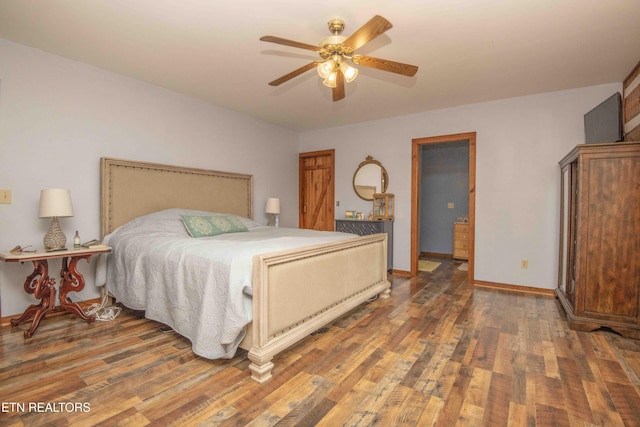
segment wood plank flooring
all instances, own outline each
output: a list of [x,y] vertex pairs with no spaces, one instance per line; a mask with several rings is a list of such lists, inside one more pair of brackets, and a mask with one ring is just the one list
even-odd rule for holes
[[442,264],[432,273],[421,273],[416,279],[394,278],[391,297],[364,304],[275,358],[274,378],[263,386],[251,380],[245,351],[240,351],[233,360],[210,361],[193,355],[188,341],[173,333],[160,333],[159,324],[140,317],[140,313],[127,311],[114,321],[88,325],[67,314],[45,319],[32,339],[24,340],[22,331],[29,326],[0,327],[0,425],[16,426],[115,425],[330,426],[640,426],[640,341],[627,339],[607,331],[579,332],[568,329],[563,312],[554,297],[471,287],[466,281],[467,272],[456,269],[458,262],[438,259]]

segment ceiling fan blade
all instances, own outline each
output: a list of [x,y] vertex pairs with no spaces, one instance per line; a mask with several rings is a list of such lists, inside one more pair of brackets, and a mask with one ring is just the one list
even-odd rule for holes
[[341,71],[339,69],[337,72],[336,85],[336,86],[332,91],[333,101],[335,102],[340,100],[344,98],[345,96],[345,90],[344,77]]
[[269,83],[269,85],[273,86],[277,86],[303,73],[307,71],[316,67],[317,63],[318,62],[314,61],[287,74]]
[[385,32],[392,28],[392,24],[384,18],[378,15],[376,15],[345,40],[342,44],[350,48],[355,51],[356,50]]
[[294,41],[274,36],[264,36],[259,39],[263,41],[279,44],[298,48],[310,50],[316,52],[320,50],[319,46],[315,46],[308,44]]
[[352,62],[357,65],[361,65],[381,70],[395,73],[411,77],[417,73],[419,67],[412,65],[406,64],[384,59],[360,55],[353,55]]

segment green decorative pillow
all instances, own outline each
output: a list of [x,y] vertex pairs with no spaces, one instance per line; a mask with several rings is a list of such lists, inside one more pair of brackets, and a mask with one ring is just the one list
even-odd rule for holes
[[220,234],[240,232],[245,232],[249,231],[239,218],[233,215],[205,216],[197,216],[181,215],[183,222],[189,233],[194,238],[218,235]]

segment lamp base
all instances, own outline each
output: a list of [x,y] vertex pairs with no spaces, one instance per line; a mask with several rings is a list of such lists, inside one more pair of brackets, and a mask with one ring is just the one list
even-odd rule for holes
[[277,214],[271,214],[271,218],[268,225],[270,226],[279,227],[279,215]]
[[43,241],[46,252],[53,251],[66,250],[66,237],[61,228],[58,221],[57,217],[53,217],[51,225],[49,229],[45,235]]

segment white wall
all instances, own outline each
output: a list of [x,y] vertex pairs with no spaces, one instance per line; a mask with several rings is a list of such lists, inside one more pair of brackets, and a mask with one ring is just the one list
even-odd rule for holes
[[[391,177],[388,191],[396,194],[394,269],[410,270],[410,228],[411,138],[477,131],[476,280],[548,288],[556,286],[559,197],[557,162],[575,145],[584,141],[582,115],[621,87],[620,83],[472,105],[299,134],[200,101],[122,76],[0,39],[0,188],[12,190],[13,204],[0,206],[0,248],[9,249],[17,244],[39,246],[50,222],[37,218],[39,193],[41,188],[60,187],[70,188],[76,216],[60,220],[69,238],[77,228],[83,240],[99,236],[99,157],[106,156],[254,174],[254,219],[267,223],[264,206],[267,197],[281,197],[283,226],[297,226],[297,152],[336,148],[336,211],[339,218],[347,210],[370,211],[370,205],[357,197],[352,189],[352,174],[368,154],[383,163]],[[23,291],[24,279],[32,270],[30,265],[0,263],[0,300],[2,317],[22,312],[34,299]],[[80,266],[88,285],[78,298],[97,298],[92,265]],[[529,259],[529,270],[520,270],[520,259]],[[54,261],[50,269],[54,277],[60,268]],[[326,141],[340,141],[334,147],[327,146]]]
[[[59,220],[70,241],[76,229],[83,240],[100,237],[99,210],[99,158],[103,156],[254,174],[254,220],[266,224],[268,217],[263,213],[267,197],[280,197],[282,206],[281,225],[297,227],[297,133],[135,80],[0,39],[0,188],[12,190],[12,205],[0,204],[0,249],[7,250],[18,244],[39,247],[51,221],[38,218],[39,193],[42,188],[63,187],[71,190],[75,216]],[[22,290],[25,278],[32,270],[32,264],[0,263],[0,296],[2,317],[19,313],[36,300]],[[93,284],[94,265],[79,265],[88,285],[78,297],[84,300],[98,297],[99,293]],[[61,264],[54,260],[50,265],[50,276],[57,277]]]
[[[559,176],[558,161],[576,145],[584,142],[583,114],[617,91],[621,91],[621,83],[599,86],[496,101],[323,130],[301,133],[300,152],[334,148],[336,153],[336,200],[341,204],[336,209],[336,217],[342,217],[345,210],[371,211],[370,205],[356,196],[352,189],[352,176],[359,163],[369,154],[382,163],[389,173],[389,192],[395,194],[394,253],[394,269],[410,271],[411,161],[411,139],[469,132],[477,132],[475,280],[553,289],[557,280],[559,213]],[[519,267],[522,259],[528,260],[529,267],[526,271]],[[337,141],[329,147],[326,141]]]

